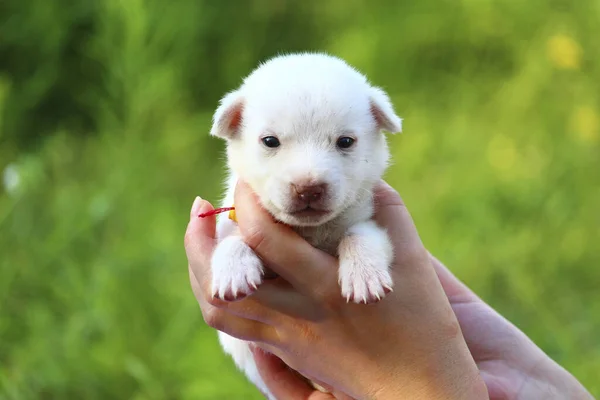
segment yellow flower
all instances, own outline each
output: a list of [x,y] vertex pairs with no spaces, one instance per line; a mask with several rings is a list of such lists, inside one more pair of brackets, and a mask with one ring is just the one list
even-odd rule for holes
[[551,62],[559,69],[577,69],[580,67],[581,61],[582,50],[578,43],[571,37],[564,35],[555,35],[548,40],[547,47],[548,56]]

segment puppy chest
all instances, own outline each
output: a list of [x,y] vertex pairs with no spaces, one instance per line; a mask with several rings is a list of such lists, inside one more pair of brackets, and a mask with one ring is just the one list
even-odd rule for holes
[[295,231],[314,247],[326,252],[333,256],[337,256],[338,247],[340,242],[344,235],[345,231],[341,229],[333,229],[325,227],[319,227],[309,228],[303,227],[305,228],[296,228]]

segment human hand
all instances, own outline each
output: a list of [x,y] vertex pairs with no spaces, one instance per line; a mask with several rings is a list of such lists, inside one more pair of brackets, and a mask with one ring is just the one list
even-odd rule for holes
[[[548,357],[524,334],[485,303],[463,284],[438,260],[431,256],[432,262],[460,324],[463,334],[486,385],[491,400],[548,399],[594,399],[574,377]],[[345,399],[344,395],[339,395],[335,388],[328,388],[334,395],[326,394],[315,391],[293,372],[276,356],[263,352],[255,352],[255,359],[263,380],[273,393],[279,393],[281,398],[321,400],[334,399]]]
[[[312,247],[288,227],[277,223],[261,208],[250,189],[245,184],[239,184],[235,201],[239,228],[247,243],[280,278],[264,282],[255,294],[239,302],[222,302],[210,296],[210,255],[214,246],[214,218],[202,220],[192,217],[186,237],[191,282],[208,324],[235,337],[256,342],[258,346],[277,356],[293,369],[328,388],[334,388],[337,398],[343,393],[353,398],[385,399],[403,397],[415,399],[471,399],[487,398],[486,389],[466,345],[458,323],[433,267],[429,255],[422,245],[412,221],[400,198],[389,186],[383,185],[376,192],[377,212],[375,218],[380,225],[387,228],[396,252],[393,270],[395,285],[393,293],[377,304],[369,305],[348,304],[341,296],[337,279],[337,259]],[[293,385],[297,398],[308,398],[311,392],[308,386]],[[206,211],[212,207],[204,201],[193,214]],[[281,393],[281,388],[271,387],[274,393]],[[293,398],[291,392],[286,392],[285,398]],[[278,384],[285,382],[280,374]],[[303,395],[297,392],[303,386]]]
[[[491,399],[592,399],[592,397],[576,379],[553,361],[513,325],[493,310],[457,279],[437,260],[429,255],[430,260],[460,325],[463,335],[485,383]],[[313,399],[348,398],[339,390],[356,386],[347,381],[366,379],[365,368],[356,367],[352,376],[336,376],[340,386],[329,385],[317,377],[328,378],[327,367],[335,368],[330,361],[320,369],[318,360],[327,361],[345,351],[351,360],[357,351],[367,354],[368,346],[345,347],[340,345],[329,348],[322,346],[305,354],[307,345],[296,342],[305,340],[306,333],[312,338],[312,329],[298,331],[295,335],[280,337],[275,342],[267,332],[273,332],[272,326],[294,325],[294,314],[278,311],[278,307],[268,308],[274,299],[262,288],[257,295],[238,303],[220,303],[206,297],[206,292],[190,268],[190,280],[208,323],[242,339],[261,340],[262,346],[281,356],[292,366],[295,358],[303,358],[300,363],[305,365],[303,373],[330,389],[335,396],[316,392],[275,356],[262,352],[255,352],[255,359],[263,378],[270,390],[281,398],[300,399]],[[300,275],[296,279],[303,278],[309,292],[320,293],[326,282],[331,279],[325,266],[323,279],[316,279],[324,285],[310,285],[309,278],[296,269],[301,264],[294,260],[295,250],[299,251],[299,261],[306,263],[312,250],[293,244],[297,239],[292,235],[285,237],[277,236],[286,229],[276,225],[252,201],[240,202],[239,198],[247,197],[252,199],[252,195],[243,187],[236,203],[244,213],[255,212],[254,217],[240,222],[243,230],[256,248],[261,248],[264,261],[282,274]],[[199,276],[209,276],[209,264],[198,255],[199,251],[209,258],[214,239],[214,221],[193,221],[188,228],[187,243],[193,248],[188,253],[191,265]],[[377,193],[378,203],[377,218],[382,226],[404,226],[404,228],[390,231],[392,238],[405,242],[408,215],[405,220],[395,219],[384,210],[400,206],[399,199],[389,187],[381,187]],[[397,315],[391,315],[391,321],[380,321],[380,325],[373,325],[371,340],[378,340],[381,331],[392,325],[391,338],[399,338],[408,327],[397,326],[397,332],[393,331],[394,321],[401,321],[403,314],[399,306]],[[398,376],[390,373],[397,370],[393,366],[386,378],[373,382],[390,389],[400,387]],[[279,324],[258,322],[260,316],[265,316],[271,313],[285,321]],[[408,357],[390,347],[390,353],[397,355],[396,365],[407,365]],[[313,304],[303,311],[319,315],[319,305]],[[297,321],[297,327],[305,329],[310,318]],[[280,279],[269,284],[283,287],[293,291]],[[408,397],[409,384],[402,393],[404,397]],[[210,208],[209,203],[201,203],[199,208]],[[429,291],[416,296],[428,297]],[[407,280],[401,273],[396,279]],[[293,241],[279,249],[288,239]],[[353,318],[354,310],[345,316]],[[378,398],[386,398],[383,391]],[[296,306],[301,310],[302,306],[299,301]],[[292,296],[288,304],[295,303]],[[386,302],[399,301],[386,298]],[[412,222],[407,225],[413,231]],[[323,260],[315,260],[317,266]],[[310,369],[314,362],[317,368]],[[404,249],[409,243],[402,243]],[[302,297],[295,291],[294,296]],[[390,294],[393,299],[398,294]],[[375,308],[381,305],[370,305]]]
[[590,400],[594,397],[568,372],[549,357],[521,331],[494,310],[454,276],[436,257],[430,256],[433,264],[459,322],[467,344],[485,382],[491,400],[514,400],[559,399]]

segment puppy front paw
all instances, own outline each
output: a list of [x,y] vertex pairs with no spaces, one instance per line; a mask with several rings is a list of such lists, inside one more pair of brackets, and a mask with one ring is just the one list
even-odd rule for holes
[[231,236],[224,239],[218,244],[212,257],[212,295],[217,298],[227,301],[237,301],[253,293],[263,281],[263,269],[262,262],[249,246],[238,236]]
[[392,291],[393,282],[389,271],[382,265],[369,264],[369,260],[357,258],[342,260],[340,264],[339,279],[342,295],[348,302],[361,303],[367,304],[377,302],[384,298],[386,294]]
[[393,249],[386,233],[373,223],[369,222],[354,226],[347,236],[341,241],[338,252],[340,261],[339,272],[339,280],[342,296],[349,302],[362,303],[367,304],[376,302],[384,298],[386,294],[392,291],[393,281],[390,272],[390,265],[392,261]]

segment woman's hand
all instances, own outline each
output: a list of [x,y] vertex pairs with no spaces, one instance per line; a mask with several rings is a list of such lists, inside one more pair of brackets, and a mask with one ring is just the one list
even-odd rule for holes
[[[280,278],[264,282],[255,294],[239,302],[229,303],[218,301],[210,296],[210,255],[214,246],[214,219],[199,220],[193,216],[186,239],[192,284],[208,324],[235,337],[257,342],[258,346],[277,356],[293,369],[314,380],[354,398],[389,399],[402,397],[414,399],[472,399],[487,398],[486,389],[467,347],[456,318],[433,267],[428,253],[422,245],[412,221],[399,196],[387,185],[378,188],[376,198],[377,207],[376,220],[388,230],[396,253],[393,269],[394,291],[379,303],[371,305],[349,304],[342,298],[337,278],[338,264],[335,258],[311,246],[288,227],[277,223],[262,209],[247,186],[239,184],[235,199],[237,219],[243,236],[249,245]],[[204,201],[193,214],[207,211],[211,206]]]
[[[394,245],[396,257],[393,267],[394,291],[377,304],[367,305],[348,304],[342,297],[337,282],[337,262],[334,258],[314,248],[288,228],[275,222],[260,206],[247,186],[240,184],[235,199],[240,229],[249,245],[280,278],[264,282],[254,295],[235,303],[220,302],[210,296],[210,256],[215,244],[215,218],[199,219],[194,216],[212,207],[206,202],[196,202],[186,236],[186,243],[191,283],[207,323],[235,337],[253,341],[272,354],[255,351],[255,359],[265,383],[278,398],[295,399],[367,398],[372,399],[403,398],[420,399],[451,398],[470,399],[488,398],[497,399],[544,399],[559,398],[592,399],[588,392],[569,374],[550,359],[521,332],[479,299],[424,249],[409,214],[396,192],[384,183],[376,189],[376,219],[389,233]],[[302,379],[287,368],[286,364],[329,389],[335,396],[316,392]]]

